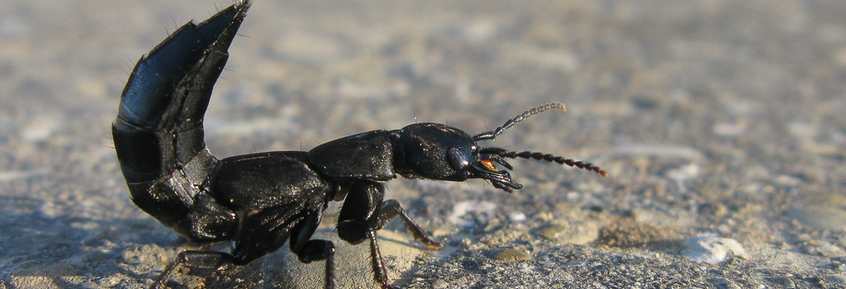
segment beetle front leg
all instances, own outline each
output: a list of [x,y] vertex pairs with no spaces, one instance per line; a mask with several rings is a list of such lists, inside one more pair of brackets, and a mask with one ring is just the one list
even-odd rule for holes
[[434,249],[441,248],[442,244],[430,238],[425,232],[407,213],[396,200],[381,201],[384,195],[384,185],[377,182],[358,180],[351,185],[340,213],[337,228],[340,238],[352,244],[357,244],[366,240],[370,240],[371,262],[375,280],[384,288],[394,288],[389,282],[387,271],[384,265],[375,232],[385,227],[390,221],[399,216],[413,236],[426,246]]
[[351,187],[339,216],[337,228],[340,238],[352,244],[357,244],[368,238],[366,234],[368,230],[380,230],[396,217],[400,217],[409,232],[418,240],[428,248],[437,249],[444,247],[441,243],[429,237],[421,226],[414,221],[400,205],[398,201],[391,199],[383,202],[384,190],[384,184],[366,181],[356,181]]
[[338,217],[338,223],[336,227],[340,238],[351,244],[358,244],[368,239],[367,232],[373,229],[368,220],[377,213],[384,195],[384,184],[369,181],[357,180],[350,187],[341,210]]
[[429,237],[421,226],[414,221],[400,205],[398,201],[392,199],[384,201],[382,207],[377,214],[371,217],[369,221],[370,225],[373,230],[379,230],[385,227],[390,221],[399,216],[405,225],[408,231],[419,241],[427,247],[433,249],[439,249],[443,247],[443,244]]
[[386,226],[390,221],[399,216],[405,225],[408,231],[418,240],[427,247],[433,249],[438,249],[444,247],[441,243],[430,238],[425,232],[407,213],[400,205],[397,201],[392,199],[384,202],[381,209],[368,220],[371,229],[367,231],[367,236],[370,241],[372,265],[374,273],[374,277],[382,286],[382,288],[396,288],[389,284],[389,280],[387,275],[387,271],[383,263],[376,236],[375,231],[380,230]]
[[371,257],[371,262],[372,268],[374,275],[374,279],[381,284],[382,289],[391,289],[396,288],[389,284],[389,279],[387,274],[387,270],[384,265],[380,250],[378,245],[377,238],[375,231],[371,229],[367,231],[367,236],[370,241]]
[[358,244],[369,238],[371,253],[371,262],[374,278],[380,284],[382,288],[395,288],[389,282],[387,271],[384,265],[375,232],[377,229],[373,228],[369,220],[379,214],[377,210],[380,206],[384,193],[384,185],[380,183],[360,180],[352,184],[346,197],[344,205],[341,210],[338,223],[336,227],[340,238],[352,244]]

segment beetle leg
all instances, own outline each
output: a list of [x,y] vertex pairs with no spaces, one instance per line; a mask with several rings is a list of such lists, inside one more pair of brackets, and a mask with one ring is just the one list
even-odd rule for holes
[[419,241],[427,247],[433,249],[438,249],[443,247],[443,244],[429,237],[421,226],[414,221],[400,205],[396,200],[391,199],[383,202],[382,207],[377,214],[372,217],[369,222],[372,229],[375,230],[379,230],[385,227],[390,221],[399,216],[405,225],[408,231]]
[[334,245],[331,241],[318,239],[309,240],[301,246],[300,250],[295,252],[303,263],[307,263],[314,261],[325,260],[325,268],[324,289],[331,289],[335,288],[335,274],[334,257],[335,249]]
[[371,263],[374,274],[374,279],[384,288],[394,288],[389,280],[378,245],[376,231],[385,227],[390,221],[399,216],[413,236],[429,248],[441,248],[442,244],[430,238],[425,232],[407,213],[396,200],[381,201],[384,195],[384,185],[376,182],[358,180],[351,185],[340,213],[337,228],[340,238],[352,244],[358,244],[366,239],[370,239]]
[[172,273],[180,264],[193,268],[224,270],[232,269],[235,265],[235,260],[233,256],[229,254],[221,252],[193,251],[187,250],[179,253],[176,259],[168,265],[151,286],[150,289],[158,289],[162,287]]
[[374,278],[380,284],[382,288],[395,288],[389,284],[389,280],[378,245],[377,238],[375,233],[376,229],[371,226],[370,219],[375,219],[377,215],[381,215],[377,211],[381,204],[384,193],[384,185],[377,182],[358,180],[351,185],[338,218],[337,230],[340,238],[352,244],[357,244],[362,242],[366,239],[370,239],[371,258],[371,262]]
[[441,243],[430,238],[421,226],[412,219],[396,200],[381,201],[384,194],[384,185],[372,182],[358,181],[351,187],[340,214],[337,228],[341,239],[356,245],[367,238],[366,233],[369,229],[375,231],[383,228],[396,217],[400,217],[409,232],[427,248],[438,249],[444,247]]
[[375,213],[378,209],[382,201],[384,193],[384,185],[380,183],[360,180],[355,182],[351,185],[344,202],[344,204],[339,214],[338,221],[336,228],[340,238],[352,244],[358,244],[367,239],[367,231],[373,230],[368,221]]
[[367,230],[367,237],[369,238],[370,242],[372,269],[374,273],[374,279],[381,284],[382,289],[396,288],[389,284],[390,281],[387,274],[387,270],[384,265],[380,250],[378,246],[377,238],[375,230]]
[[325,277],[324,279],[325,289],[331,289],[335,287],[334,279],[334,257],[335,249],[334,244],[330,241],[317,239],[313,240],[309,240],[317,228],[322,218],[323,210],[319,210],[310,213],[306,219],[298,224],[291,230],[290,245],[291,251],[295,253],[300,261],[304,263],[309,263],[313,261],[325,260]]

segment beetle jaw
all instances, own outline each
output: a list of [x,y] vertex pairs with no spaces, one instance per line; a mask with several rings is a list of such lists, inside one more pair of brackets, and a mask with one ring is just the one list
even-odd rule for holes
[[512,179],[510,173],[506,170],[499,170],[496,165],[498,164],[510,170],[513,167],[505,161],[497,152],[501,149],[486,148],[479,151],[478,159],[470,166],[472,175],[471,178],[480,178],[486,180],[492,184],[495,188],[503,190],[510,193],[515,189],[520,190],[523,186]]

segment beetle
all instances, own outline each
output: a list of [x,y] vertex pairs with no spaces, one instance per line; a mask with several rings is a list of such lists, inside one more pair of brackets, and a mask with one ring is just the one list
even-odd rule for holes
[[383,288],[392,288],[378,246],[376,231],[381,229],[398,216],[413,236],[428,248],[441,248],[442,244],[428,235],[395,200],[383,200],[386,182],[398,177],[453,181],[482,178],[498,189],[509,192],[523,188],[506,171],[513,169],[505,158],[534,159],[591,170],[605,177],[606,172],[591,164],[543,153],[510,151],[495,147],[482,147],[478,142],[493,139],[524,119],[545,111],[566,109],[562,103],[552,103],[529,110],[509,120],[497,129],[472,136],[461,130],[441,123],[415,123],[396,130],[375,130],[333,140],[306,151],[279,151],[249,154],[219,159],[212,155],[204,141],[203,119],[215,84],[228,58],[228,49],[246,15],[251,2],[242,0],[198,24],[189,22],[171,34],[137,62],[122,93],[117,117],[111,126],[118,160],[133,202],[144,211],[182,236],[196,243],[233,242],[230,252],[185,250],[163,270],[151,287],[160,289],[179,265],[223,270],[246,264],[278,249],[286,243],[301,262],[325,261],[324,288],[334,288],[334,244],[329,240],[311,239],[330,201],[343,201],[336,227],[340,239],[355,245],[369,240],[374,278]]

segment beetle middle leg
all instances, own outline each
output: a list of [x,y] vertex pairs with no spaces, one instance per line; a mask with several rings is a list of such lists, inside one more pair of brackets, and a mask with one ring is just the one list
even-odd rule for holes
[[303,263],[308,263],[321,260],[325,260],[325,272],[324,285],[325,289],[331,289],[335,287],[334,278],[335,273],[334,258],[335,248],[333,243],[329,240],[315,239],[310,239],[316,230],[322,218],[323,210],[319,210],[309,214],[306,219],[295,226],[291,231],[291,235],[289,243],[291,251],[297,255],[299,260]]

